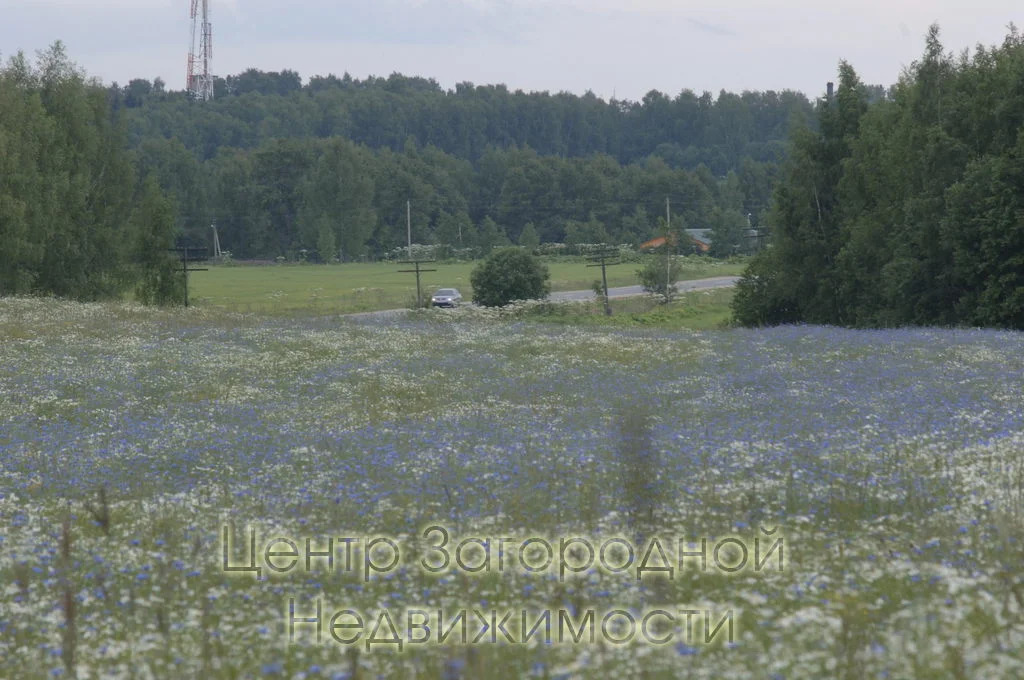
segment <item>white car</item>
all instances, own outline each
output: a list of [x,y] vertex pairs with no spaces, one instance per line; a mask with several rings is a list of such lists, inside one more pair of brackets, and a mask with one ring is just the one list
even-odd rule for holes
[[462,297],[458,290],[453,288],[441,288],[435,292],[432,298],[432,305],[436,307],[456,307],[462,301]]

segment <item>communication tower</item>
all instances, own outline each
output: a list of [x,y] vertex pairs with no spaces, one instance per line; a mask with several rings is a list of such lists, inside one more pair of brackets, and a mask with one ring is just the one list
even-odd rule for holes
[[190,51],[188,55],[187,74],[187,89],[190,95],[196,100],[205,101],[212,99],[214,94],[214,85],[210,67],[212,59],[212,26],[209,19],[209,0],[189,0],[192,22]]

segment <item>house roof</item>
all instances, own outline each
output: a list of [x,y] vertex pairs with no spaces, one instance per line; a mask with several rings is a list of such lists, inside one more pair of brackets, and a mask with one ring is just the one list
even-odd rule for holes
[[662,246],[666,243],[666,238],[662,236],[663,237],[657,237],[641,244],[640,244],[639,248],[640,250],[657,248]]
[[[691,242],[701,250],[706,252],[711,244],[711,229],[686,229],[685,231]],[[643,243],[639,246],[639,250],[652,249],[662,247],[666,241],[666,237],[660,236]]]
[[712,236],[711,238],[712,230],[710,229],[686,229],[685,231],[690,238],[698,243],[710,245],[712,242]]

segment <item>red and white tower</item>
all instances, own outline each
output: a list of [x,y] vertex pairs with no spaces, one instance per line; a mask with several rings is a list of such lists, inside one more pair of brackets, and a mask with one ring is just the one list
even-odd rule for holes
[[188,58],[187,88],[190,95],[195,99],[202,101],[212,99],[214,94],[213,77],[210,70],[212,58],[212,26],[209,20],[209,0],[190,0],[192,25],[191,36],[191,46]]

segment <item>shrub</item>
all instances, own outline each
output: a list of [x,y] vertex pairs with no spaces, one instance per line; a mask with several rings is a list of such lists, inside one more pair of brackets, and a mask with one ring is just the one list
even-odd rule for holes
[[783,286],[778,277],[778,264],[773,250],[765,250],[753,257],[736,286],[736,291],[731,303],[733,322],[743,326],[764,326],[798,322],[801,317],[800,305],[782,290]]
[[651,257],[643,267],[636,272],[644,291],[662,297],[662,301],[666,303],[671,301],[677,292],[676,283],[679,278],[681,266],[679,258],[671,255],[667,261],[665,255],[657,255]]
[[474,269],[471,275],[471,282],[473,289],[473,302],[488,307],[502,306],[514,300],[521,300],[545,298],[550,290],[549,280],[550,274],[548,268],[527,251],[517,247],[510,247],[496,250]]

